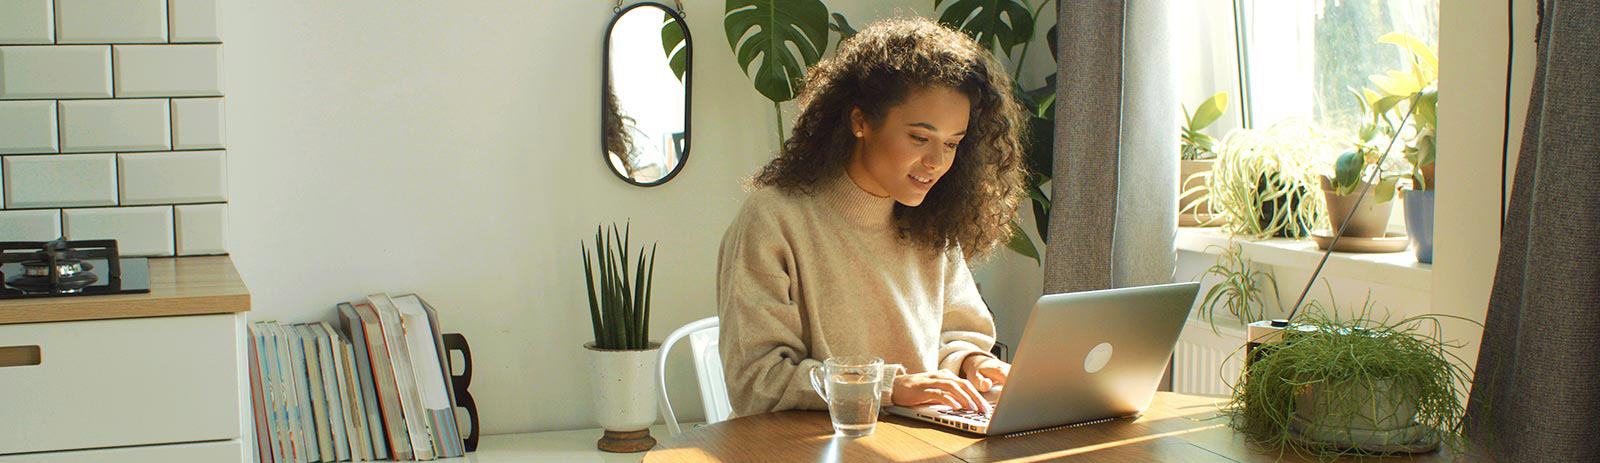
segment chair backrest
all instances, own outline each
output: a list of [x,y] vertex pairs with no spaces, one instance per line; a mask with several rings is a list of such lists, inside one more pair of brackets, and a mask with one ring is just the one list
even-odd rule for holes
[[686,336],[689,341],[691,356],[695,366],[707,423],[714,423],[726,420],[731,414],[731,403],[727,394],[722,366],[718,349],[719,326],[717,317],[708,317],[685,325],[668,335],[662,344],[658,357],[657,380],[659,387],[659,402],[669,430],[673,435],[681,432],[667,394],[666,363],[673,345]]

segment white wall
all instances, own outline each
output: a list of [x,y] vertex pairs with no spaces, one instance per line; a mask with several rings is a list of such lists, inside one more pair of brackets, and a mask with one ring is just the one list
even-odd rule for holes
[[[1505,2],[1480,0],[1472,2],[1444,2],[1440,11],[1440,93],[1436,204],[1435,219],[1436,229],[1433,312],[1458,315],[1482,322],[1485,316],[1499,252],[1502,145],[1506,84],[1507,10]],[[1509,144],[1513,160],[1519,148],[1534,68],[1535,1],[1519,0],[1515,4],[1516,36]],[[1447,330],[1470,343],[1459,353],[1475,363],[1482,328],[1465,323],[1447,324]]]
[[[738,182],[770,159],[776,138],[772,108],[737,67],[722,30],[723,1],[685,0],[695,48],[693,137],[686,169],[667,185],[647,189],[629,186],[607,171],[600,158],[597,106],[601,35],[612,14],[612,2],[600,0],[520,2],[318,1],[228,2],[221,11],[229,42],[224,62],[229,87],[231,252],[254,297],[253,320],[332,320],[332,305],[374,292],[419,292],[440,310],[445,330],[464,333],[473,348],[475,368],[472,391],[479,405],[485,434],[592,427],[587,365],[580,346],[591,334],[578,255],[579,241],[592,239],[595,224],[632,220],[635,242],[661,242],[651,337],[659,339],[686,322],[715,314],[714,267],[720,237],[745,196]],[[992,278],[984,286],[1027,293],[990,300],[1000,306],[1030,305],[1037,294],[1037,267],[1008,253],[982,268],[1020,268],[1026,279]],[[931,0],[829,1],[859,28],[894,11],[930,14]],[[686,355],[677,355],[673,369],[674,399],[689,420],[702,416]],[[1027,61],[1042,77],[1050,62],[1041,31]]]

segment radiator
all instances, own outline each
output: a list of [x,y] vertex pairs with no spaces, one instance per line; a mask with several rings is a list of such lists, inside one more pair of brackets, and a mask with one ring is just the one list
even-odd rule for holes
[[1244,329],[1218,325],[1214,332],[1210,323],[1190,318],[1185,326],[1175,351],[1173,369],[1173,391],[1177,393],[1219,396],[1231,395],[1230,385],[1236,383],[1243,365],[1243,349],[1246,337]]

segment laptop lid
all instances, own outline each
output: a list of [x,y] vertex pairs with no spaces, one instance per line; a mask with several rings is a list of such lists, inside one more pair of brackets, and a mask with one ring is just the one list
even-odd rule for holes
[[986,434],[995,435],[1136,414],[1147,407],[1164,372],[1199,289],[1197,282],[1158,285],[1047,295],[1040,298],[1030,316],[1012,363],[1011,372]]

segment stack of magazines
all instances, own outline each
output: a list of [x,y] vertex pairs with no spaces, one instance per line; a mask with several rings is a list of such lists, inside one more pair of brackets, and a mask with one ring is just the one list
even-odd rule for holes
[[382,460],[426,460],[462,456],[465,452],[455,417],[455,393],[448,385],[449,368],[435,310],[415,294],[394,297],[377,293],[361,301],[338,304],[340,324],[316,323],[285,325],[271,320],[251,323],[250,378],[257,446],[257,461],[291,463]]

